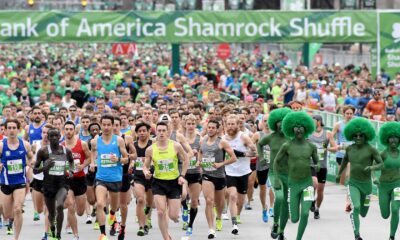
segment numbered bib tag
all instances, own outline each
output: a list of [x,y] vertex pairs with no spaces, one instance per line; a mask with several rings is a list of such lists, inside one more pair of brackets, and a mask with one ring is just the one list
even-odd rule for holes
[[196,157],[192,157],[189,162],[189,168],[187,169],[196,169],[197,158]]
[[393,190],[394,196],[394,200],[396,201],[400,201],[400,188],[396,188]]
[[8,174],[10,175],[14,174],[18,174],[23,173],[23,168],[22,159],[18,159],[16,160],[11,160],[7,161],[7,166]]
[[104,168],[112,167],[116,167],[117,165],[117,163],[112,162],[110,158],[111,158],[111,154],[101,154],[100,158],[101,162],[101,167],[106,167]]
[[319,160],[322,161],[324,160],[325,153],[325,149],[321,147],[322,148],[317,148],[317,152]]
[[270,157],[271,159],[270,154],[270,150],[269,146],[263,146],[263,161],[266,163],[270,163]]
[[202,161],[202,168],[206,171],[214,171],[217,169],[213,167],[213,165],[215,162],[215,158],[213,157],[206,157],[208,158],[203,158]]
[[138,157],[136,161],[135,162],[135,169],[138,170],[143,170],[143,166],[144,158],[142,157]]
[[163,172],[164,173],[176,170],[174,168],[173,160],[171,159],[163,159],[165,160],[160,160],[158,163],[159,172]]
[[79,171],[77,168],[78,165],[80,165],[80,159],[74,159],[74,173],[78,173]]
[[63,176],[65,173],[66,167],[66,163],[63,161],[55,161],[55,165],[51,168],[50,167],[49,174],[49,175],[56,176]]
[[369,207],[370,205],[370,201],[371,195],[367,195],[365,199],[364,204],[365,207]]
[[303,190],[303,193],[304,201],[314,201],[314,188],[311,186],[307,187],[307,188]]

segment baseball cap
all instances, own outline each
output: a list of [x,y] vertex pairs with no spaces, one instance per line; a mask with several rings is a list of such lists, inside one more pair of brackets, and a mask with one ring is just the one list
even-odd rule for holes
[[170,122],[171,120],[170,116],[166,114],[162,114],[159,119],[159,122],[166,121],[166,122]]
[[319,115],[313,115],[312,118],[320,122],[322,127],[324,126],[323,120],[321,116]]

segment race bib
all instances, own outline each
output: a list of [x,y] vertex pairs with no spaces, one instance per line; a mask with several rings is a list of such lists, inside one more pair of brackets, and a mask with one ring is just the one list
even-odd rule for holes
[[168,172],[173,171],[175,170],[173,160],[171,159],[163,159],[165,160],[160,160],[157,165],[159,170],[159,172],[165,173]]
[[364,204],[365,207],[369,207],[370,205],[370,200],[371,196],[369,195],[367,195],[365,199]]
[[394,196],[394,200],[396,201],[400,201],[400,188],[396,188],[393,190]]
[[11,160],[7,161],[7,166],[8,174],[10,175],[14,174],[18,174],[23,173],[23,168],[22,159],[18,159],[16,160]]
[[101,162],[101,167],[106,167],[104,168],[112,167],[116,167],[117,165],[117,163],[111,161],[111,154],[101,154],[100,158]]
[[215,158],[213,157],[204,157],[202,160],[202,168],[206,171],[214,171],[217,169],[213,167],[213,165],[215,162]]
[[65,161],[55,161],[55,165],[51,168],[50,167],[49,174],[49,175],[56,176],[63,176],[65,173],[66,168],[66,164]]
[[323,148],[317,148],[317,152],[319,160],[322,161],[324,160],[325,153],[325,149]]
[[74,159],[74,173],[78,173],[79,172],[77,168],[77,167],[80,163],[80,159]]
[[270,150],[269,146],[263,146],[263,157],[262,161],[267,162],[265,163],[270,163]]
[[138,157],[136,161],[135,162],[135,169],[138,170],[143,170],[143,164],[144,160],[143,157]]
[[347,148],[348,147],[353,144],[351,143],[353,142],[342,142],[340,145],[342,149],[338,152],[340,152],[344,154],[345,154],[345,151]]
[[304,201],[314,201],[314,188],[311,186],[307,187],[307,188],[303,190],[303,195]]
[[188,169],[196,169],[197,157],[193,156],[195,157],[192,157],[189,161],[189,165]]

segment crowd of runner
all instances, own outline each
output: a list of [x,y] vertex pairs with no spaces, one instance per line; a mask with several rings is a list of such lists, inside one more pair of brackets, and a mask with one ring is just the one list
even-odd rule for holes
[[[400,72],[393,80],[383,71],[374,79],[366,66],[325,65],[309,69],[300,65],[294,65],[284,53],[239,52],[236,56],[225,60],[218,59],[214,50],[208,46],[182,46],[182,67],[177,75],[172,73],[170,51],[166,46],[152,45],[141,48],[137,56],[113,56],[108,45],[61,45],[2,45],[0,52],[0,98],[2,114],[0,133],[0,224],[5,226],[7,233],[18,240],[23,225],[22,216],[26,194],[30,192],[35,210],[33,221],[44,219],[42,239],[61,239],[63,223],[76,240],[80,238],[77,217],[86,217],[86,222],[100,232],[99,240],[105,240],[109,236],[118,236],[118,240],[125,239],[126,224],[128,216],[137,218],[137,236],[144,236],[156,228],[152,223],[152,215],[157,217],[158,228],[164,239],[170,239],[169,220],[182,223],[182,228],[189,237],[196,231],[196,220],[200,199],[204,199],[206,220],[210,231],[203,237],[216,238],[216,231],[223,231],[223,220],[231,220],[231,234],[239,234],[240,217],[243,209],[251,210],[255,185],[260,187],[260,222],[273,222],[270,236],[275,239],[283,240],[287,221],[300,222],[296,239],[301,240],[306,228],[310,209],[319,220],[327,172],[328,151],[335,155],[340,170],[336,180],[343,184],[348,177],[349,183],[346,210],[350,212],[356,240],[361,240],[359,215],[367,216],[373,180],[378,185],[380,205],[383,219],[391,216],[390,239],[394,239],[399,219],[400,183],[400,157],[399,153],[400,127]],[[314,109],[343,115],[343,120],[336,123],[331,131],[325,130],[322,116],[309,113]],[[367,118],[386,122],[379,133],[380,142],[387,148],[380,154],[369,142],[376,134]],[[372,173],[382,169],[381,176],[377,180]],[[136,203],[136,209],[128,208],[131,202]]]

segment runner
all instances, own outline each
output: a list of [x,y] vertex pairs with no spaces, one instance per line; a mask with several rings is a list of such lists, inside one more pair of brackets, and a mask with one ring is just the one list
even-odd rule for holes
[[[222,230],[222,222],[221,218],[223,209],[225,204],[224,198],[225,194],[226,181],[225,166],[233,163],[237,161],[236,155],[234,154],[233,150],[227,141],[218,136],[218,131],[221,127],[219,122],[212,119],[208,121],[207,128],[207,135],[200,143],[200,147],[198,164],[202,166],[203,173],[202,176],[202,184],[203,192],[206,203],[205,213],[209,229],[208,235],[208,239],[213,239],[216,237],[215,228],[220,231]],[[216,226],[214,224],[213,207],[216,206],[216,214],[215,218]],[[224,153],[229,155],[229,159],[225,161]]]
[[100,121],[102,132],[102,136],[98,136],[91,140],[91,146],[92,158],[91,169],[95,167],[94,162],[96,158],[97,168],[95,186],[95,190],[97,203],[96,210],[96,215],[99,222],[101,234],[99,240],[107,240],[105,225],[106,219],[104,207],[105,208],[107,204],[107,191],[110,199],[110,214],[108,220],[108,224],[115,227],[116,222],[116,218],[115,214],[120,205],[120,190],[122,185],[123,171],[122,164],[128,163],[128,155],[124,141],[121,137],[113,134],[114,117],[106,114],[102,116]]
[[356,240],[361,240],[359,229],[360,225],[359,214],[363,217],[367,215],[370,203],[370,199],[372,191],[372,186],[371,175],[372,171],[379,170],[383,164],[382,159],[377,150],[367,142],[374,140],[375,136],[375,132],[373,127],[367,119],[361,118],[354,118],[346,126],[344,130],[344,134],[347,140],[355,142],[347,148],[341,167],[336,178],[336,182],[340,182],[340,177],[344,170],[346,165],[348,162],[352,163],[350,166],[350,175],[348,189],[348,193],[352,206],[352,211],[350,215]]
[[313,201],[311,209],[314,213],[314,219],[320,219],[319,209],[322,203],[324,196],[324,190],[327,177],[328,167],[327,159],[328,157],[328,151],[333,152],[337,151],[337,146],[332,136],[331,132],[324,129],[323,118],[319,115],[315,115],[312,117],[315,121],[316,128],[314,132],[309,138],[310,141],[317,146],[317,150],[320,163],[320,170],[316,173],[316,177],[317,185],[316,190],[317,196],[315,201]]
[[71,121],[67,121],[64,125],[65,137],[65,141],[62,145],[66,147],[72,151],[74,161],[73,176],[74,177],[68,180],[69,189],[65,205],[68,209],[68,221],[72,230],[74,236],[74,240],[79,240],[77,219],[75,213],[79,216],[81,216],[84,214],[86,207],[86,190],[87,190],[85,169],[91,163],[90,156],[90,151],[88,147],[87,143],[79,139],[77,135],[75,135],[75,124]]
[[[21,232],[23,221],[22,208],[25,201],[25,188],[27,183],[26,174],[26,166],[31,166],[33,155],[29,143],[18,138],[18,132],[21,124],[15,119],[10,118],[6,120],[5,125],[7,133],[7,138],[2,140],[0,143],[0,153],[1,157],[0,168],[0,181],[1,193],[0,197],[3,209],[4,218],[8,218],[10,221],[10,226],[14,222],[15,230],[14,240],[18,240]],[[9,227],[6,234],[10,235],[13,234]]]
[[[179,203],[181,188],[186,181],[184,177],[188,167],[188,157],[182,146],[176,142],[168,139],[169,131],[167,122],[159,122],[156,127],[157,137],[155,142],[150,147],[146,149],[146,157],[143,171],[147,179],[150,179],[153,175],[150,171],[150,166],[152,162],[155,168],[152,186],[153,194],[158,216],[158,224],[164,240],[172,240],[168,230],[168,223],[167,216],[175,222],[178,222],[179,212]],[[178,155],[182,162],[182,171],[179,173],[178,164]],[[168,209],[168,216],[167,213],[167,207]]]
[[[153,204],[153,197],[151,187],[151,183],[152,179],[149,180],[145,178],[143,171],[143,164],[144,162],[146,149],[152,145],[152,140],[150,140],[150,131],[151,127],[146,123],[140,122],[136,125],[135,130],[138,140],[134,144],[137,154],[137,158],[135,162],[134,173],[134,188],[136,199],[136,215],[138,219],[139,227],[137,234],[138,236],[142,236],[147,235],[149,231],[149,227],[146,223],[146,215],[151,214],[151,208]],[[150,170],[152,174],[155,168],[151,166]]]
[[90,134],[89,130],[90,120],[90,116],[88,115],[83,115],[80,120],[80,124],[76,125],[76,134],[79,135],[79,139],[85,142],[88,142],[92,137]]
[[[64,203],[66,199],[68,191],[67,176],[67,164],[69,164],[69,177],[73,176],[72,168],[73,170],[73,159],[72,152],[68,149],[58,144],[61,136],[57,128],[52,128],[48,130],[48,135],[49,145],[40,149],[37,155],[37,159],[35,163],[34,172],[36,174],[43,172],[44,173],[43,186],[43,190],[46,206],[49,212],[49,218],[51,234],[51,238],[61,239],[61,234],[64,217]],[[55,219],[57,224],[57,235],[55,224]]]
[[274,169],[275,165],[274,164],[275,159],[282,145],[290,139],[284,136],[282,129],[282,122],[286,115],[292,111],[288,108],[284,108],[280,109],[271,110],[268,120],[268,125],[272,132],[272,133],[261,138],[257,145],[259,156],[265,156],[267,164],[269,161],[269,170],[268,177],[273,185],[276,180],[280,182],[280,188],[276,189],[274,184],[274,222],[271,233],[271,237],[275,239],[279,236],[283,237],[288,218],[288,206],[287,202],[288,196],[288,172],[287,159],[285,159],[278,165],[280,169]]
[[[312,202],[314,199],[314,191],[309,160],[312,159],[315,166],[315,170],[319,172],[319,161],[316,146],[305,139],[315,131],[315,124],[310,116],[304,112],[293,112],[288,114],[285,117],[282,122],[282,130],[286,137],[291,139],[282,145],[275,159],[274,168],[278,170],[279,166],[283,164],[286,168],[286,161],[287,159],[288,179],[288,198],[290,218],[293,223],[297,223],[300,219],[296,240],[301,240],[307,225],[309,212]],[[282,187],[278,178],[275,178],[274,185],[275,189],[280,189]],[[283,233],[280,228],[278,239],[281,240],[285,239]]]
[[380,128],[379,135],[380,141],[386,148],[381,154],[384,164],[378,184],[379,189],[378,193],[379,199],[379,204],[382,217],[386,220],[391,214],[390,227],[390,236],[389,240],[394,240],[399,223],[400,195],[400,160],[399,148],[400,138],[400,124],[397,122],[389,122],[391,123],[386,123]]
[[33,119],[32,123],[26,126],[25,131],[25,140],[30,141],[28,142],[32,145],[34,143],[40,142],[42,138],[41,134],[43,126],[45,125],[44,116],[41,110],[38,106],[34,106],[32,109],[32,113]]
[[249,136],[240,131],[238,126],[239,120],[238,116],[232,114],[227,117],[227,131],[223,138],[227,141],[234,150],[238,160],[236,162],[225,167],[227,184],[227,190],[229,197],[229,205],[232,223],[232,234],[237,235],[239,230],[237,224],[241,223],[240,216],[244,203],[248,184],[248,178],[251,172],[250,165],[250,157],[254,156],[257,149],[249,137]]

